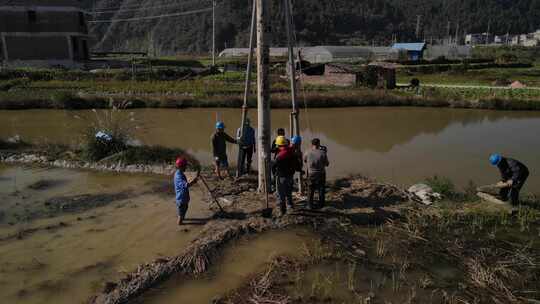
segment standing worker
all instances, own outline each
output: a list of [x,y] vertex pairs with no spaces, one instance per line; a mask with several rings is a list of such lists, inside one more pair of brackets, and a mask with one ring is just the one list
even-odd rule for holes
[[241,175],[246,174],[250,174],[251,170],[253,155],[256,151],[256,145],[255,130],[251,127],[249,118],[247,118],[244,127],[244,131],[241,139],[242,128],[237,129],[237,138],[240,144],[239,150],[240,156],[239,171]]
[[184,173],[187,167],[187,159],[180,157],[178,157],[175,162],[176,168],[173,181],[175,190],[176,198],[176,204],[178,217],[177,222],[178,225],[182,225],[188,210],[189,205],[190,201],[190,193],[189,189],[192,185],[196,183],[198,179],[198,175],[189,183]]
[[312,210],[315,191],[319,191],[319,202],[318,207],[321,208],[325,205],[326,181],[326,169],[329,165],[326,148],[321,147],[320,139],[316,138],[312,140],[312,146],[310,151],[306,153],[304,161],[307,165],[308,170],[309,188],[308,207]]
[[215,172],[218,177],[222,179],[221,173],[221,169],[224,169],[228,177],[230,175],[228,171],[229,166],[226,148],[226,143],[229,142],[235,144],[237,143],[237,140],[225,133],[225,124],[222,122],[216,122],[216,132],[213,134],[211,139],[214,159],[215,163]]
[[497,185],[501,188],[500,192],[500,196],[503,201],[508,201],[510,198],[511,204],[515,206],[519,204],[519,194],[529,175],[529,170],[524,164],[514,159],[504,157],[498,154],[493,154],[490,158],[490,162],[493,166],[497,166],[501,175],[501,181]]
[[293,187],[293,179],[296,172],[301,170],[301,164],[289,145],[289,141],[283,136],[278,136],[276,139],[276,144],[278,148],[278,152],[272,168],[276,175],[278,196],[282,216],[286,214],[288,204],[290,208],[294,208],[292,195]]

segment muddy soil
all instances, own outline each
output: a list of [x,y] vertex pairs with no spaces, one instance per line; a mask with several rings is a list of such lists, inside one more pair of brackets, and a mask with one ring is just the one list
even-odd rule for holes
[[[134,298],[163,281],[178,273],[184,274],[187,278],[207,272],[219,255],[223,247],[230,242],[248,234],[258,233],[269,230],[284,229],[299,225],[306,225],[318,230],[325,226],[347,225],[353,222],[368,223],[381,223],[388,219],[399,217],[400,209],[407,205],[404,192],[390,185],[379,184],[358,178],[348,183],[340,182],[332,186],[330,193],[332,207],[326,207],[320,210],[308,210],[301,208],[306,204],[301,199],[298,203],[297,207],[284,217],[277,217],[277,208],[274,209],[274,216],[270,218],[262,218],[261,213],[265,207],[265,198],[255,192],[256,185],[254,178],[246,178],[234,183],[231,179],[219,180],[208,177],[214,195],[219,195],[223,202],[224,212],[220,212],[214,205],[216,212],[212,221],[207,224],[197,239],[180,256],[160,259],[142,266],[118,282],[107,282],[102,293],[91,299],[91,303],[124,303]],[[334,204],[333,200],[340,200],[349,193],[347,203],[342,202]],[[382,206],[372,208],[377,202],[385,202]],[[275,198],[271,197],[271,205],[275,207]],[[397,202],[402,202],[403,206],[398,206]],[[360,246],[355,247],[361,252]]]
[[[540,226],[539,215],[518,215],[509,218],[504,212],[492,214],[463,214],[464,210],[472,206],[460,206],[455,215],[451,216],[415,208],[403,212],[400,221],[389,221],[385,224],[369,230],[362,226],[338,224],[331,226],[318,227],[318,233],[323,236],[324,245],[314,249],[303,259],[277,259],[269,265],[268,269],[256,275],[242,287],[222,299],[220,303],[377,303],[537,303],[540,298],[540,262],[538,230]],[[523,226],[525,220],[528,224]]]

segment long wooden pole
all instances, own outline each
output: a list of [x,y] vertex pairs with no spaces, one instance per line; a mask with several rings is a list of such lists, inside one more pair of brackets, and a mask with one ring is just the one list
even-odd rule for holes
[[[254,48],[254,42],[256,38],[256,5],[255,0],[253,3],[251,24],[250,35],[249,50],[247,68],[245,81],[244,96],[242,111],[242,118],[239,136],[242,140],[245,133],[245,128],[247,119],[248,111],[248,100],[251,89],[252,73],[253,52]],[[241,146],[239,146],[238,159],[237,173],[237,177],[240,177],[242,173],[242,155]]]
[[[284,6],[286,14],[286,26],[288,47],[289,67],[289,72],[291,92],[292,107],[291,120],[291,134],[294,136],[300,136],[300,132],[299,113],[297,105],[297,94],[296,71],[296,66],[295,62],[293,45],[292,18],[292,8],[290,0],[284,0],[285,6]],[[298,183],[298,192],[303,194],[303,187],[302,174],[300,174],[297,179]]]
[[269,72],[268,68],[269,62],[269,48],[268,44],[269,28],[266,19],[269,9],[268,4],[268,0],[256,0],[257,22],[257,64],[258,108],[258,158],[259,174],[258,178],[259,184],[259,192],[269,193],[269,187],[268,182],[270,179],[270,173],[267,165],[270,159],[270,138],[271,134],[270,130],[271,126],[270,117],[270,95]]
[[216,65],[216,61],[215,57],[216,53],[215,48],[216,50],[216,16],[215,12],[216,8],[216,0],[213,0],[212,3],[212,66],[214,66]]
[[292,107],[292,112],[293,124],[291,127],[291,134],[294,136],[300,136],[299,119],[299,114],[297,106],[297,94],[296,75],[296,71],[294,53],[292,37],[291,12],[290,0],[284,0],[285,5],[286,23],[287,38],[288,46],[289,68],[290,85],[291,89]]

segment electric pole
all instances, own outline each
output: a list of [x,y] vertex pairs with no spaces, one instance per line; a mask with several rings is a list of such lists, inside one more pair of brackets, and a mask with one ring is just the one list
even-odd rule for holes
[[216,17],[215,13],[216,7],[216,0],[213,0],[212,3],[212,66],[215,66],[216,64],[215,57],[216,51],[215,53],[216,41]]
[[422,15],[417,15],[416,30],[416,37],[418,40],[420,36],[421,22]]
[[267,0],[256,0],[257,24],[257,65],[258,107],[258,154],[259,174],[258,178],[259,184],[259,191],[268,194],[269,192],[270,171],[269,167],[270,155],[270,139],[271,135],[270,106],[270,95],[269,72],[268,66],[269,64],[269,48],[268,44],[269,28],[266,18],[267,17],[269,8]]
[[459,33],[460,23],[459,19],[456,26],[455,39],[455,44],[458,45],[459,43],[458,38],[459,40]]
[[490,29],[491,25],[491,18],[488,22],[488,24],[486,36],[486,41],[485,43],[486,45],[489,44]]
[[447,40],[446,44],[451,44],[451,38],[450,34],[451,28],[451,23],[448,19],[447,28],[447,32],[446,37],[445,39]]

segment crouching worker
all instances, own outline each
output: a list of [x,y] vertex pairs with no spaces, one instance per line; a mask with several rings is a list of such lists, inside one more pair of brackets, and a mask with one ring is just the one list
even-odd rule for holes
[[497,154],[495,154],[490,157],[490,162],[493,166],[497,166],[501,175],[501,182],[497,185],[501,188],[500,195],[501,200],[506,201],[510,200],[512,205],[519,205],[519,194],[529,175],[529,170],[524,164],[514,159],[504,157]]
[[189,189],[193,184],[197,183],[199,175],[190,182],[188,182],[187,178],[184,173],[187,167],[187,159],[180,157],[176,161],[176,171],[174,175],[174,183],[176,198],[176,204],[178,215],[177,225],[182,225],[187,213],[190,201],[190,193]]
[[294,181],[293,179],[296,172],[301,170],[302,164],[293,150],[289,145],[289,141],[283,136],[279,136],[276,140],[276,144],[278,148],[278,152],[272,168],[275,173],[277,182],[278,197],[282,216],[287,213],[287,204],[290,208],[294,208],[292,194]]

